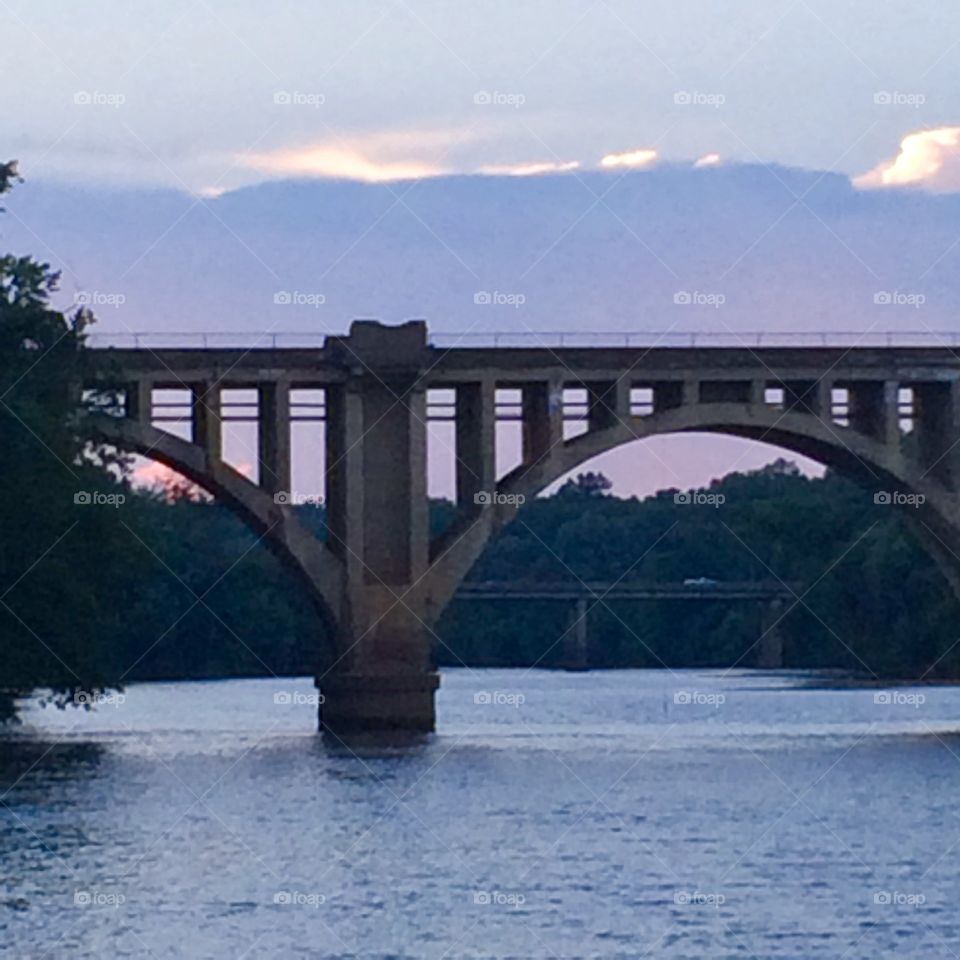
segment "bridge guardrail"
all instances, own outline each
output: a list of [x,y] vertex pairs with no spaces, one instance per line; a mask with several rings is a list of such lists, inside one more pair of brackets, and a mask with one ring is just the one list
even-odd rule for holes
[[[960,331],[815,331],[791,332],[769,331],[672,331],[601,331],[588,333],[568,331],[495,331],[476,333],[437,332],[430,335],[430,344],[440,349],[473,348],[691,348],[834,347],[838,348],[901,347],[960,348]],[[320,349],[329,333],[302,331],[227,332],[219,331],[131,331],[127,332],[94,332],[87,337],[88,345],[95,349]]]

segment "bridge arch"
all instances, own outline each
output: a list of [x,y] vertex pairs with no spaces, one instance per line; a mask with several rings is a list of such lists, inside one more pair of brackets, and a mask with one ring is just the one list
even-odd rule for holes
[[276,503],[273,497],[223,460],[208,456],[204,449],[171,433],[134,419],[101,416],[91,418],[97,439],[126,452],[135,453],[158,462],[174,470],[221,502],[260,538],[304,590],[336,645],[340,641],[341,606],[344,593],[342,568],[326,546],[301,524],[290,506]]
[[496,488],[506,502],[490,504],[468,527],[452,530],[447,548],[439,550],[430,575],[428,608],[435,623],[491,539],[514,519],[519,508],[508,500],[535,497],[550,485],[592,459],[629,443],[656,436],[697,433],[720,434],[767,443],[816,461],[861,485],[866,490],[923,495],[922,506],[901,509],[927,553],[934,559],[955,595],[960,599],[960,561],[952,545],[960,542],[960,524],[954,497],[942,484],[923,474],[912,460],[881,442],[845,426],[824,423],[820,418],[800,411],[779,411],[771,407],[733,403],[714,403],[683,406],[591,430],[552,447],[547,456],[531,466],[522,464],[500,480]]

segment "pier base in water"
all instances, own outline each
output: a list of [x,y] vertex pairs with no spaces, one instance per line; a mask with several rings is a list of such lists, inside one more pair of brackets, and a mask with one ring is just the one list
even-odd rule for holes
[[335,737],[346,736],[359,733],[396,732],[432,732],[436,728],[435,694],[440,682],[439,674],[435,672],[390,675],[382,674],[342,674],[325,677],[320,684],[322,697],[319,710],[320,730]]

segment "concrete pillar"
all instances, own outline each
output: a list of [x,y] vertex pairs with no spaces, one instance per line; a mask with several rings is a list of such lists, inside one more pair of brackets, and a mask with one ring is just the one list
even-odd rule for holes
[[[873,439],[886,443],[888,424],[887,392],[884,381],[850,381],[844,384],[848,392],[849,421],[851,428]],[[894,411],[896,404],[896,396],[893,400]]]
[[832,394],[834,385],[833,380],[825,376],[816,382],[813,403],[815,413],[822,422],[828,425],[833,424],[833,416],[832,412],[833,404]]
[[589,669],[589,643],[588,624],[590,600],[585,596],[576,598],[571,614],[571,619],[563,641],[563,654],[562,665],[564,669],[572,671],[584,671]]
[[204,382],[191,385],[192,402],[191,407],[191,440],[202,447],[210,460],[222,460],[222,427],[219,383]]
[[899,405],[899,393],[900,385],[898,381],[884,381],[883,410],[883,442],[895,451],[899,451],[901,444],[902,436],[900,428]]
[[147,379],[140,379],[126,384],[125,391],[125,416],[148,426],[152,423],[152,382]]
[[478,512],[483,504],[478,501],[478,495],[492,493],[496,489],[495,408],[495,387],[493,383],[477,382],[456,385],[456,477],[458,506],[470,513]]
[[364,321],[354,323],[343,346],[347,379],[327,388],[327,508],[330,547],[344,560],[347,593],[340,614],[342,657],[333,670],[316,678],[324,699],[320,711],[321,728],[337,737],[360,731],[404,730],[429,731],[435,727],[434,694],[439,682],[430,665],[430,641],[423,596],[417,588],[427,569],[429,542],[426,460],[426,391],[418,376],[428,360],[425,325],[415,322],[395,329]]
[[914,394],[914,427],[917,439],[917,447],[921,465],[931,476],[949,485],[951,477],[952,446],[957,438],[954,420],[953,399],[953,385],[949,382],[912,383]]
[[620,388],[620,381],[591,381],[586,383],[588,412],[587,417],[589,430],[609,428],[627,419],[628,411],[623,409],[623,392]]
[[525,383],[522,387],[522,434],[523,462],[525,466],[531,466],[547,458],[553,449],[563,443],[563,419],[562,380],[552,379]]
[[682,403],[685,405],[693,405],[700,402],[700,382],[696,379],[688,379],[683,381],[682,388]]
[[291,488],[291,435],[289,385],[285,382],[269,382],[258,385],[258,446],[260,486],[269,493],[289,492]]
[[755,649],[755,667],[759,669],[781,669],[783,665],[783,638],[781,628],[784,602],[782,598],[775,598],[766,605],[761,622],[761,634]]
[[766,383],[765,379],[752,380],[750,384],[750,398],[749,402],[753,405],[761,406],[765,405]]

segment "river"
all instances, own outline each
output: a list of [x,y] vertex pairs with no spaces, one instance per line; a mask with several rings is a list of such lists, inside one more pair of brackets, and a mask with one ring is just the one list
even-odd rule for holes
[[895,692],[817,686],[809,677],[714,671],[583,672],[446,670],[438,700],[438,735],[410,745],[329,746],[315,734],[314,690],[309,680],[253,680],[136,685],[88,713],[27,706],[24,725],[1,742],[0,956],[20,958],[470,958],[599,957],[622,958],[956,958],[960,952],[958,844],[960,827],[960,688],[898,688]]

